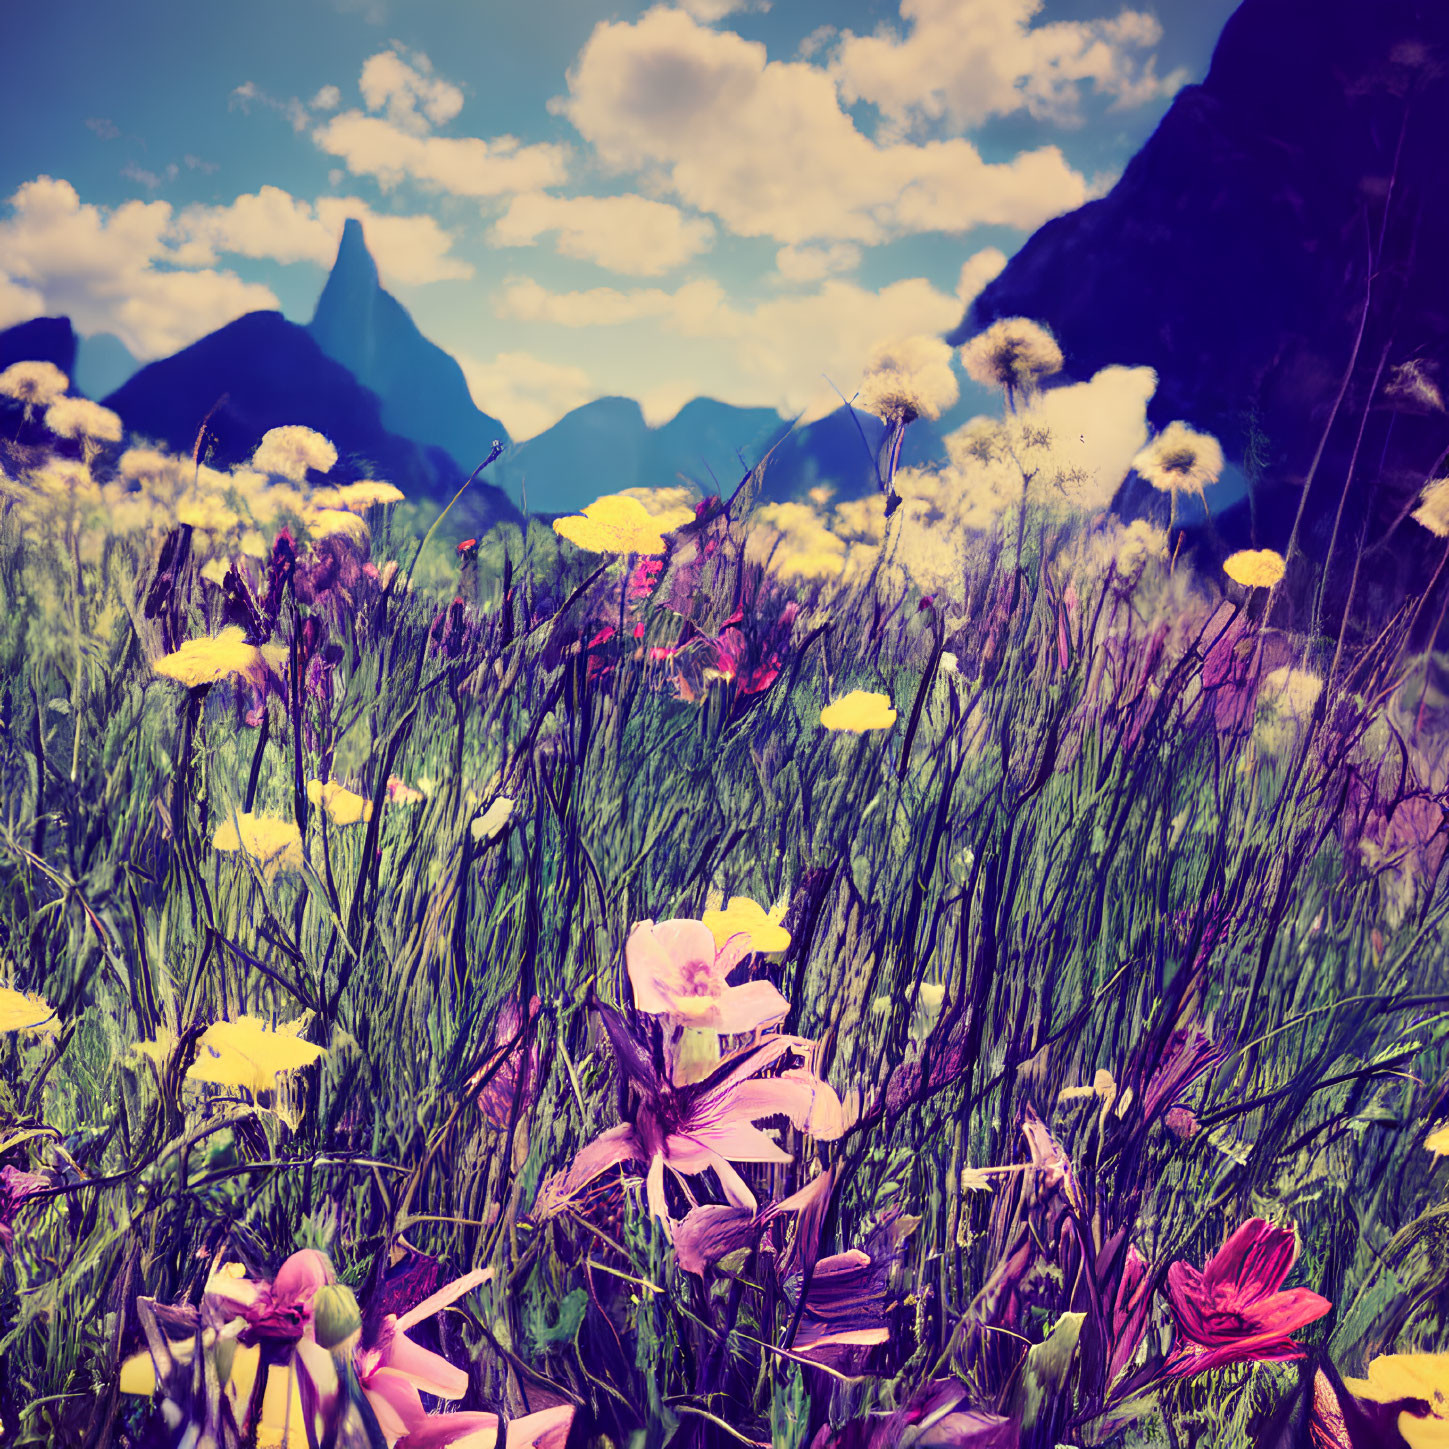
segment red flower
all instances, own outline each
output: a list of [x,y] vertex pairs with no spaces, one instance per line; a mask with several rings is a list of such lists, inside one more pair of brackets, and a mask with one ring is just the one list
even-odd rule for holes
[[1238,1228],[1201,1272],[1181,1260],[1168,1269],[1167,1294],[1180,1337],[1165,1369],[1171,1377],[1184,1377],[1236,1362],[1294,1360],[1304,1355],[1290,1335],[1330,1311],[1331,1302],[1304,1288],[1279,1291],[1297,1256],[1296,1231],[1276,1227],[1256,1217]]

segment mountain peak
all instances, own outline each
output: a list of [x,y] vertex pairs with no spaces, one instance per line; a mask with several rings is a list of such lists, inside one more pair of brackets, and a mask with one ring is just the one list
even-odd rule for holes
[[335,261],[314,312],[311,329],[324,350],[328,351],[327,339],[346,329],[348,317],[371,308],[375,294],[380,290],[379,274],[374,260],[367,247],[363,228],[359,219],[350,216],[345,222]]

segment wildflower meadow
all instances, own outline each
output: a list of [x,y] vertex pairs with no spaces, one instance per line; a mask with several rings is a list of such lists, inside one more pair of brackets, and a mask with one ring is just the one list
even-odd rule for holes
[[[856,403],[886,422],[874,495],[764,501],[768,455],[718,489],[669,481],[464,538],[464,507],[412,498],[305,426],[270,430],[245,466],[211,467],[202,420],[192,457],[137,439],[47,363],[0,373],[0,799],[0,1436],[17,1445],[891,1449],[895,1446],[1410,1446],[1449,1444],[1449,1074],[1445,857],[1449,697],[1433,637],[1444,616],[1440,573],[1386,618],[1350,607],[1335,624],[1295,590],[1292,550],[1218,550],[1205,500],[1225,466],[1217,440],[1174,422],[1132,461],[1160,514],[1117,518],[1117,483],[1073,463],[1051,409],[1061,349],[1035,322],[1006,318],[958,354],[1000,407],[950,436],[943,468],[901,468],[901,436],[956,400],[951,348],[920,336],[878,350]],[[1441,479],[1403,527],[1449,532]]]

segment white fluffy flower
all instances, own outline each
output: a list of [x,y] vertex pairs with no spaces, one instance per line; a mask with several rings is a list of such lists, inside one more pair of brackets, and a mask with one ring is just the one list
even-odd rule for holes
[[37,406],[47,406],[63,396],[69,385],[69,379],[54,363],[38,360],[25,360],[13,363],[0,374],[0,396],[9,397],[25,404],[27,408]]
[[87,399],[78,397],[61,397],[49,405],[45,415],[45,427],[58,436],[70,439],[77,438],[99,442],[120,442],[123,435],[122,421],[117,414]]
[[295,482],[304,482],[309,468],[323,474],[328,472],[337,461],[337,449],[327,438],[311,429],[301,425],[289,425],[269,430],[258,445],[252,460],[255,469],[281,476]]
[[1140,518],[1128,524],[1122,529],[1116,545],[1114,561],[1117,574],[1121,579],[1136,580],[1149,563],[1155,560],[1165,560],[1168,556],[1168,537],[1165,531]]
[[927,335],[918,335],[878,344],[873,350],[856,399],[856,405],[888,422],[907,423],[919,417],[935,420],[958,399],[959,386],[951,365],[951,347],[941,339]]
[[983,385],[1003,388],[1009,401],[1018,393],[1032,393],[1043,378],[1061,371],[1064,359],[1059,345],[1046,328],[1028,318],[1002,318],[961,348],[961,361],[969,377]]
[[1422,491],[1420,497],[1420,507],[1412,513],[1413,519],[1438,537],[1449,537],[1449,477],[1431,480]]
[[1311,715],[1323,688],[1323,681],[1313,673],[1287,666],[1272,671],[1263,678],[1259,693],[1260,703],[1270,706],[1280,714],[1296,721],[1306,721]]
[[1200,495],[1205,487],[1219,480],[1224,464],[1222,449],[1216,438],[1193,430],[1181,421],[1174,421],[1133,458],[1132,467],[1155,488],[1163,492],[1181,491]]

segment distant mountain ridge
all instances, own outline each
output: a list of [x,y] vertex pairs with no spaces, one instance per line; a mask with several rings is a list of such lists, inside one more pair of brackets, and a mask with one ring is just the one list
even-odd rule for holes
[[1449,5],[1390,0],[1244,0],[1222,32],[1205,82],[1184,88],[1110,193],[1040,227],[976,299],[950,341],[960,342],[1002,316],[1028,316],[1050,325],[1064,348],[1068,376],[1081,381],[1109,363],[1153,366],[1160,380],[1148,414],[1159,428],[1176,417],[1217,434],[1230,458],[1258,474],[1253,498],[1217,520],[1227,546],[1286,545],[1301,510],[1298,540],[1314,567],[1333,569],[1330,601],[1346,593],[1361,534],[1386,566],[1362,570],[1361,591],[1383,591],[1373,610],[1392,607],[1394,590],[1432,566],[1443,546],[1403,516],[1449,449],[1449,190],[1444,183],[1444,137],[1449,134]]
[[[463,476],[447,452],[389,432],[382,422],[380,400],[341,365],[324,354],[308,330],[271,311],[246,314],[172,356],[147,365],[103,402],[121,416],[129,432],[162,442],[175,452],[190,453],[206,419],[206,450],[215,466],[229,466],[247,461],[265,432],[274,427],[300,423],[326,435],[338,449],[339,459],[333,473],[340,481],[376,475],[396,484],[410,498],[438,497],[458,488]],[[474,483],[474,515],[490,523],[519,517],[504,495],[489,483]]]
[[383,289],[360,222],[352,217],[345,222],[336,258],[307,329],[323,351],[379,397],[383,427],[424,447],[440,447],[449,454],[464,477],[473,471],[488,454],[495,439],[507,446],[510,440],[505,425],[476,407],[459,363],[422,334],[403,305]]

